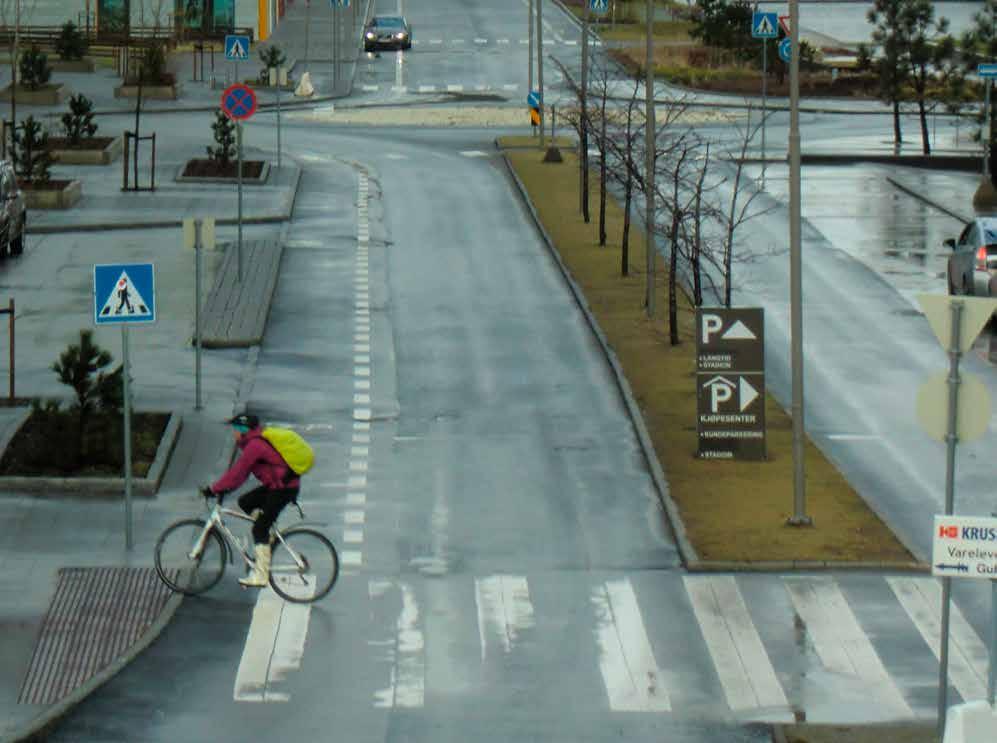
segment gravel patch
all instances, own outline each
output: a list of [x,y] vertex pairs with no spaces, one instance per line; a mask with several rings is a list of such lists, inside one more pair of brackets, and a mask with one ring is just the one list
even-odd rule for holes
[[[521,126],[525,127],[528,123],[526,107],[520,109],[507,106],[436,106],[388,106],[322,109],[305,112],[296,112],[287,116],[312,121],[336,124],[383,126],[467,127],[482,128],[504,128]],[[678,119],[681,123],[694,124],[729,122],[739,118],[744,118],[742,114],[712,110],[687,112]]]

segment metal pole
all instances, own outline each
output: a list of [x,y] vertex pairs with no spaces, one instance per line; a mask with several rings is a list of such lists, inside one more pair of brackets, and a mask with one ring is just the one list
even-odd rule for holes
[[766,164],[766,121],[767,99],[767,38],[763,38],[763,59],[762,92],[762,106],[761,139],[762,165],[761,167],[762,177],[764,179]]
[[310,13],[310,0],[305,0],[306,4],[305,34],[304,59],[306,66],[306,70],[310,71],[310,65],[308,60],[309,46]]
[[18,154],[16,148],[16,130],[17,126],[16,111],[17,74],[18,68],[19,40],[20,16],[20,11],[21,5],[20,0],[16,0],[14,46],[12,66],[11,105],[12,137],[13,160],[15,164],[15,176],[16,174],[16,166]]
[[[954,511],[954,492],[955,458],[957,439],[957,412],[959,385],[960,337],[960,327],[963,304],[962,300],[954,299],[950,301],[951,315],[951,337],[949,350],[950,368],[947,380],[949,394],[946,442],[946,466],[945,515],[951,515]],[[946,577],[943,582],[940,652],[938,704],[938,739],[944,738],[947,711],[949,639],[951,579]]]
[[533,70],[534,48],[534,8],[533,6],[534,0],[529,0],[528,21],[528,26],[529,30],[528,35],[529,39],[528,68],[528,93],[533,92]]
[[[997,692],[997,580],[991,580],[991,621],[988,676],[988,702],[993,709],[995,706],[995,692]],[[992,517],[997,517],[997,512],[992,512]]]
[[333,66],[333,96],[338,91],[339,83],[339,18],[338,7],[332,7],[333,23],[333,46],[332,50]]
[[794,515],[787,521],[794,526],[811,525],[812,519],[806,515],[805,494],[805,471],[804,467],[805,443],[803,376],[801,229],[801,195],[799,109],[799,0],[790,0],[790,32],[791,42],[790,85],[790,122],[789,143],[790,165],[790,283],[792,398],[791,410],[793,430],[793,455]]
[[10,355],[9,362],[9,367],[10,371],[9,378],[9,397],[12,402],[15,396],[15,311],[14,298],[9,299],[9,335],[10,339],[9,348]]
[[202,358],[201,354],[202,348],[202,328],[201,315],[202,293],[201,285],[202,277],[202,220],[194,218],[195,240],[195,368],[195,410],[201,410],[202,406],[201,384],[202,380]]
[[990,138],[989,134],[992,128],[989,126],[990,108],[991,80],[988,77],[986,81],[985,90],[984,123],[984,127],[988,134],[981,137],[983,144],[983,177],[989,177],[989,164],[988,159],[990,142]]
[[277,67],[276,104],[277,130],[277,167],[279,172],[281,168],[282,159],[281,118],[280,96],[281,80],[281,76],[282,68]]
[[587,170],[588,145],[587,107],[588,41],[589,8],[587,4],[583,17],[581,49],[581,105],[579,163],[579,207],[585,222],[589,223],[587,184],[586,174]]
[[130,368],[127,324],[122,324],[123,390],[124,446],[125,511],[126,550],[131,550],[133,545],[132,534],[132,478],[131,445],[131,423],[130,419],[131,411],[130,388]]
[[243,240],[242,233],[243,211],[242,181],[243,167],[243,148],[242,144],[243,136],[243,131],[242,122],[237,122],[237,182],[238,198],[237,221],[237,267],[238,271],[237,276],[240,284],[242,280],[242,254]]
[[536,7],[537,47],[537,82],[540,99],[539,115],[540,119],[539,126],[539,145],[542,150],[544,146],[544,102],[543,64],[542,62],[543,52],[542,7],[542,0],[536,0]]
[[655,176],[654,172],[656,143],[655,132],[655,116],[653,86],[654,79],[653,60],[653,25],[649,19],[653,18],[653,0],[646,0],[646,52],[645,75],[645,169],[646,269],[647,273],[645,301],[647,316],[652,319],[655,309],[655,241],[654,237],[655,217]]

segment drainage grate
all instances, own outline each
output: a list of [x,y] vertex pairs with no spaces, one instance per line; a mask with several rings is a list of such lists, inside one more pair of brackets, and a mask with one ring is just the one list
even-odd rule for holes
[[58,701],[98,673],[132,646],[155,619],[172,594],[151,568],[64,568],[59,571],[56,591],[42,625],[42,630],[18,699],[18,703],[49,704]]

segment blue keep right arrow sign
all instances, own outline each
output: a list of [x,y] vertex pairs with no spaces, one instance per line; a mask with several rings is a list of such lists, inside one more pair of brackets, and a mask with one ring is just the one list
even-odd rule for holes
[[997,63],[978,63],[977,73],[980,78],[997,78]]
[[778,44],[778,52],[780,57],[784,62],[789,63],[791,60],[791,53],[792,47],[790,38],[786,37]]

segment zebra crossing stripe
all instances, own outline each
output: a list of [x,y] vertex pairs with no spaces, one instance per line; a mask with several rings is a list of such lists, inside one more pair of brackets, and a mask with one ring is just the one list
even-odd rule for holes
[[[952,602],[950,617],[949,679],[965,701],[987,698],[988,651],[956,605]],[[934,578],[910,578],[888,577],[887,581],[899,601],[936,657],[940,660],[940,617],[942,592],[940,582]]]
[[793,721],[794,716],[738,588],[734,578],[729,576],[683,576],[686,590],[726,696],[728,705],[733,712],[743,712],[767,707],[774,714],[765,716],[767,721]]
[[823,665],[830,672],[859,678],[870,686],[866,693],[876,693],[876,702],[888,708],[891,717],[907,719],[914,715],[882,663],[866,634],[862,630],[855,616],[836,582],[831,578],[800,579],[788,578],[784,584],[794,607],[806,626],[806,630]]
[[591,595],[591,602],[596,614],[596,638],[600,651],[600,668],[609,699],[610,707],[615,711],[671,711],[670,699],[663,685],[664,675],[657,667],[630,580],[609,581],[595,588]]
[[528,583],[524,576],[498,575],[475,581],[475,595],[478,612],[478,623],[482,661],[486,660],[489,638],[497,637],[505,653],[511,652],[519,633],[534,626],[533,606],[530,599]]
[[236,677],[233,697],[235,701],[250,702],[288,702],[289,694],[272,691],[273,682],[285,679],[290,671],[299,669],[303,657],[311,610],[311,605],[286,602],[268,587],[259,592]]

